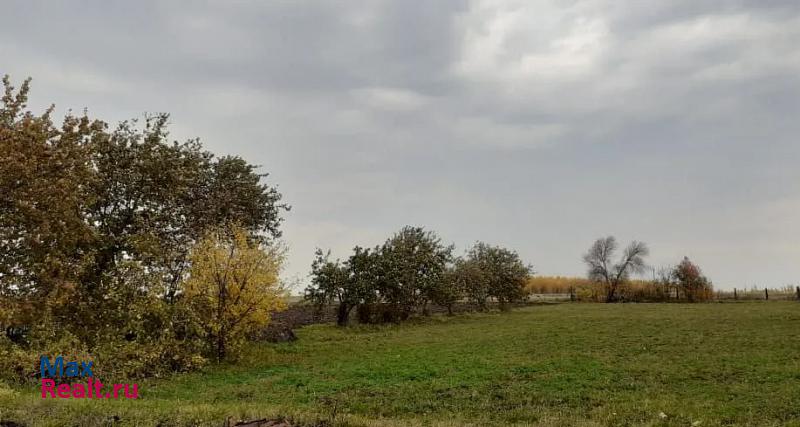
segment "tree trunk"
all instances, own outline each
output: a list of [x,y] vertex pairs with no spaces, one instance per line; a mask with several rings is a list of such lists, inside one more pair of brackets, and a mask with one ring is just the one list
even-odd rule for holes
[[226,284],[222,284],[219,288],[219,294],[217,318],[220,325],[220,329],[217,338],[217,356],[218,362],[222,362],[226,355],[226,336],[227,332],[225,315],[225,310],[227,303],[227,288]]
[[343,302],[340,302],[337,312],[337,326],[345,326],[348,324],[350,308],[349,310],[347,303]]
[[218,363],[222,362],[226,356],[226,331],[224,327],[222,327],[218,335],[217,340],[217,359]]
[[611,303],[616,302],[616,286],[612,284],[609,284],[607,294],[606,303]]

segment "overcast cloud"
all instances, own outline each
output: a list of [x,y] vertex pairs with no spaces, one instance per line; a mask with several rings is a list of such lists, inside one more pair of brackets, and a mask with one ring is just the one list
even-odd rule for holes
[[9,73],[17,83],[27,76],[34,77],[31,107],[38,110],[54,102],[59,111],[89,109],[90,115],[113,122],[157,111],[171,112],[173,138],[199,137],[215,153],[237,154],[263,167],[294,209],[285,217],[284,236],[291,250],[286,276],[305,280],[315,247],[329,248],[344,258],[353,245],[376,245],[404,224],[425,225],[462,250],[478,239],[515,248],[543,275],[583,275],[581,256],[595,238],[612,233],[625,242],[635,238],[650,244],[653,266],[676,262],[686,255],[701,265],[719,288],[800,283],[800,3],[793,1],[574,1],[218,2],[59,2],[7,1],[0,5],[0,74]]

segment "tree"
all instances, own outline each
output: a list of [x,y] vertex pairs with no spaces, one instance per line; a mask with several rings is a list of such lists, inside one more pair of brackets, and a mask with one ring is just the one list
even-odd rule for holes
[[632,274],[642,273],[646,266],[644,259],[649,253],[647,246],[642,242],[634,241],[626,247],[621,258],[616,264],[612,261],[618,246],[616,240],[612,235],[604,238],[597,239],[583,258],[588,267],[588,279],[596,283],[600,283],[605,289],[607,302],[614,302],[618,300],[620,287],[625,284]]
[[[190,250],[200,253],[198,241],[206,242],[207,232],[236,223],[251,245],[262,244],[269,251],[280,234],[281,214],[289,209],[276,189],[264,182],[266,175],[239,157],[216,157],[195,140],[180,143],[168,140],[168,114],[158,114],[122,123],[112,130],[106,122],[68,113],[59,126],[51,118],[53,107],[38,115],[26,110],[30,79],[16,89],[5,75],[0,103],[0,325],[11,343],[35,354],[61,342],[87,349],[96,357],[113,357],[115,367],[145,363],[156,371],[181,369],[199,365],[203,332],[198,326],[199,300],[189,309],[185,289],[191,263]],[[234,333],[223,333],[222,344],[236,343],[240,324],[258,325],[263,312],[255,309],[256,315],[220,324]],[[213,320],[214,311],[206,311],[202,317]],[[241,314],[234,310],[219,319]],[[230,285],[236,292],[237,276]]]
[[341,326],[346,325],[349,318],[349,314],[352,307],[350,307],[349,300],[345,294],[347,285],[348,273],[345,267],[341,265],[339,260],[333,261],[330,260],[330,251],[323,253],[321,249],[316,249],[315,257],[311,267],[311,283],[305,290],[305,300],[309,301],[317,307],[319,313],[328,305],[335,301],[339,301],[339,307],[337,310],[337,324]]
[[444,279],[447,265],[452,259],[453,245],[445,246],[434,232],[425,230],[421,227],[406,226],[385,242],[380,251],[381,263],[382,284],[380,291],[384,298],[395,307],[401,317],[406,317],[411,314],[414,308],[422,308],[423,312],[427,312],[427,305],[434,296],[435,290]]
[[465,258],[454,259],[452,255],[453,245],[445,246],[436,234],[419,227],[404,227],[382,245],[371,250],[357,246],[346,262],[332,261],[329,254],[318,249],[312,267],[312,281],[306,292],[306,299],[321,308],[333,302],[338,301],[338,325],[346,325],[351,311],[355,308],[360,322],[392,322],[406,319],[416,311],[428,314],[427,306],[431,303],[445,307],[451,315],[455,303],[465,298],[482,310],[487,309],[487,302],[491,297],[498,301],[502,309],[506,309],[509,303],[522,299],[532,269],[523,263],[516,252],[504,248],[478,243],[470,250]]
[[190,255],[191,266],[186,284],[185,295],[191,305],[199,312],[206,331],[206,338],[213,348],[218,361],[224,360],[239,344],[247,331],[265,327],[269,322],[271,312],[285,308],[284,291],[281,287],[278,276],[284,257],[282,250],[274,245],[268,246],[251,239],[245,229],[237,226],[226,229],[219,229],[210,233],[195,246]]
[[88,259],[84,254],[90,251],[94,233],[82,214],[84,202],[91,196],[84,190],[92,175],[88,145],[102,136],[104,125],[87,117],[66,116],[61,127],[56,127],[50,118],[52,107],[39,116],[25,110],[31,81],[27,79],[18,90],[13,87],[8,76],[3,76],[4,93],[0,110],[0,295],[14,300],[16,309],[15,319],[7,321],[16,325],[30,325],[38,321],[49,301],[61,300],[75,294]]
[[350,312],[360,305],[374,301],[377,297],[375,280],[373,276],[377,252],[356,246],[352,255],[344,265],[338,260],[330,261],[330,251],[324,253],[318,248],[315,259],[312,265],[312,283],[306,290],[305,298],[315,304],[320,309],[333,302],[338,301],[337,316],[337,325],[346,326],[349,322]]
[[431,288],[430,293],[430,301],[434,304],[446,308],[449,316],[453,314],[453,306],[465,296],[465,290],[459,272],[454,265],[448,267],[442,279]]
[[682,290],[689,302],[703,301],[710,297],[712,290],[711,282],[703,275],[700,267],[690,261],[688,257],[684,257],[684,259],[674,268],[673,273],[677,286]]
[[521,300],[525,295],[525,288],[528,278],[533,272],[531,267],[524,264],[516,252],[499,246],[493,246],[478,241],[468,253],[469,260],[474,263],[475,268],[481,271],[481,275],[486,284],[486,295],[495,298],[503,310],[508,308],[507,304],[513,302]]
[[20,309],[11,323],[32,324],[45,309],[61,325],[91,344],[98,329],[113,323],[115,307],[109,307],[106,296],[127,283],[119,279],[123,264],[137,264],[160,279],[139,284],[153,288],[168,302],[173,303],[187,274],[189,249],[210,229],[235,222],[245,229],[251,238],[266,242],[280,237],[281,213],[289,209],[275,188],[263,183],[266,174],[256,173],[256,167],[237,157],[216,158],[195,140],[182,143],[168,141],[168,114],[148,116],[141,127],[137,121],[123,122],[113,131],[102,121],[67,114],[59,128],[51,120],[52,107],[39,116],[26,110],[29,79],[16,91],[7,76],[3,78],[4,92],[0,106],[0,277],[0,294],[12,299]]
[[385,275],[382,269],[382,256],[379,248],[370,249],[357,246],[353,249],[353,253],[346,262],[346,269],[348,273],[348,279],[347,283],[351,302],[351,306],[357,306],[359,313],[359,321],[366,323],[375,321],[373,310],[373,305],[380,300],[380,293]]
[[490,280],[487,273],[483,270],[477,261],[469,258],[460,258],[455,261],[451,275],[455,288],[461,290],[468,301],[480,311],[485,311],[487,308],[487,302],[490,296]]
[[183,143],[168,143],[168,114],[147,116],[142,130],[135,121],[121,123],[117,129],[91,146],[91,160],[95,174],[88,191],[93,197],[86,207],[87,222],[94,225],[96,234],[94,265],[84,282],[94,285],[122,259],[132,257],[143,262],[148,268],[161,272],[165,286],[165,298],[173,300],[188,267],[187,258],[189,248],[209,230],[229,224],[236,224],[244,229],[254,238],[265,240],[280,237],[280,212],[288,209],[275,188],[260,183],[268,175],[255,173],[255,167],[236,157],[217,158],[205,151],[196,139]]
[[371,250],[357,246],[345,263],[330,260],[330,253],[324,253],[318,249],[312,267],[312,283],[306,290],[306,299],[320,307],[338,301],[337,320],[338,325],[346,325],[352,310],[357,307],[360,322],[379,322],[400,320],[408,317],[416,308],[426,312],[428,302],[443,302],[449,283],[446,279],[447,268],[452,256],[452,246],[445,246],[436,234],[417,227],[405,227],[380,246]]

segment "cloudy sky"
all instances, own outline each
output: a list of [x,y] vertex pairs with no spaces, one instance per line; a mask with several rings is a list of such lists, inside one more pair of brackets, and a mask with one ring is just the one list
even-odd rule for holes
[[609,234],[648,242],[653,266],[675,262],[687,255],[700,264],[719,288],[800,283],[800,3],[793,1],[501,1],[227,2],[47,2],[4,1],[0,17],[0,71],[18,82],[28,75],[34,79],[31,107],[38,110],[54,102],[59,111],[88,109],[91,115],[113,122],[152,112],[171,112],[173,138],[199,137],[212,152],[240,155],[262,166],[293,208],[286,218],[283,234],[292,251],[285,277],[306,280],[314,247],[330,248],[344,258],[353,245],[376,245],[404,224],[425,225],[462,250],[477,239],[512,247],[544,275],[583,275],[582,254],[595,238]]

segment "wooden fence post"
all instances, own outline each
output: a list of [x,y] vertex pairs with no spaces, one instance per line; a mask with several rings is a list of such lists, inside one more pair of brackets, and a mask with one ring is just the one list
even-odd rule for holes
[[797,299],[800,300],[800,286],[796,286],[796,289]]
[[570,301],[574,302],[576,300],[575,289],[574,287],[570,287]]
[[734,300],[738,300],[738,296],[736,288],[734,288]]
[[769,289],[765,288],[765,300],[769,300],[769,295],[768,290]]

